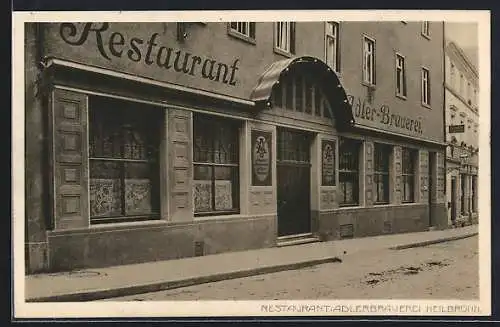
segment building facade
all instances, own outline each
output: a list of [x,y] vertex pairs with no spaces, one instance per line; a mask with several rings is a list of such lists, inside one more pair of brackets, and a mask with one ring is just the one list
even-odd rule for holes
[[299,243],[415,231],[446,227],[444,101],[444,48],[442,22],[266,22],[196,23],[57,23],[26,24],[26,266],[28,272],[55,271],[162,260]]
[[479,145],[478,141],[479,133],[479,115],[478,110],[479,106],[478,97],[479,93],[478,74],[477,69],[461,48],[453,42],[449,42],[445,50],[446,66],[445,101],[446,106],[447,156],[447,182],[448,220],[450,225],[459,225],[477,222],[478,216],[478,163]]

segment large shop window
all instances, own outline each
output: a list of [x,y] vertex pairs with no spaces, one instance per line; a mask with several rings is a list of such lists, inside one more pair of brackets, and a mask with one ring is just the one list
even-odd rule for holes
[[163,118],[163,111],[158,108],[95,97],[89,99],[89,129],[90,201],[90,220],[92,224],[156,219],[160,217],[159,188],[158,182],[159,176],[158,153],[159,149],[161,125]]
[[404,148],[402,150],[402,202],[405,203],[415,202],[415,176],[417,155],[417,151],[412,149]]
[[194,186],[193,195],[194,199],[195,215],[207,215],[239,213],[239,125],[236,121],[199,114],[195,114],[194,119]]
[[389,203],[389,182],[390,160],[392,150],[392,146],[381,144],[375,144],[374,151],[374,179],[375,189],[374,196],[375,194],[374,202],[377,204],[385,204]]
[[339,203],[340,206],[354,206],[359,204],[359,154],[361,143],[361,141],[350,139],[340,138],[339,143],[339,181],[341,197]]

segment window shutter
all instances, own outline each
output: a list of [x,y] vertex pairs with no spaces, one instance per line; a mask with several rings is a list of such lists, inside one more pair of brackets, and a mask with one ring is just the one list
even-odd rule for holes
[[52,186],[53,216],[55,229],[58,230],[87,227],[89,223],[88,199],[88,147],[87,124],[87,95],[63,90],[53,89],[50,101],[50,128],[51,142]]
[[296,23],[292,22],[290,24],[290,52],[293,54],[295,54],[296,50],[296,46],[295,42],[296,38],[295,33],[296,33],[296,29],[295,27]]

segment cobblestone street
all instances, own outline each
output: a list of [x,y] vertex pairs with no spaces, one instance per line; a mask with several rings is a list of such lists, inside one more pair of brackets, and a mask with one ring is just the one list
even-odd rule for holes
[[401,250],[391,250],[364,252],[350,256],[349,253],[343,254],[342,263],[331,263],[302,269],[269,274],[205,284],[159,292],[110,299],[106,301],[126,301],[135,300],[140,301],[163,300],[275,300],[298,299],[454,299],[474,300],[479,298],[478,255],[478,236],[465,239],[437,244],[431,246]]

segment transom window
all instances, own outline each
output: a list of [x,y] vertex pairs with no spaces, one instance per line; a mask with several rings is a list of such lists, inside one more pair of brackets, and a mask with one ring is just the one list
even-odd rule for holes
[[194,145],[193,150],[194,182],[193,191],[195,215],[205,215],[239,213],[239,125],[236,121],[199,114],[195,114],[193,120]]
[[431,94],[430,89],[430,77],[429,70],[425,68],[422,68],[421,77],[421,96],[422,104],[427,105],[425,106],[430,106],[430,98]]
[[153,219],[159,218],[160,211],[159,198],[159,176],[158,153],[160,139],[161,123],[163,119],[163,111],[158,108],[118,101],[99,98],[90,98],[89,119],[89,126],[90,202],[90,220],[92,224]]
[[389,191],[390,159],[392,151],[392,147],[388,145],[382,144],[375,144],[374,151],[374,183],[375,187],[374,198],[374,202],[377,204],[385,204],[389,203]]
[[402,97],[406,97],[407,93],[406,86],[406,74],[405,59],[402,55],[398,54],[396,54],[396,93],[397,95]]
[[372,39],[365,36],[363,39],[363,81],[370,85],[375,85],[375,41]]
[[415,202],[414,198],[415,188],[415,168],[417,155],[417,151],[412,149],[406,148],[402,148],[402,202],[406,203]]
[[233,35],[240,36],[251,39],[255,39],[255,22],[231,22],[229,23],[230,31]]
[[292,22],[276,22],[275,25],[274,40],[274,44],[275,50],[278,50],[278,52],[283,52],[287,54],[293,54],[295,51],[295,24]]
[[339,24],[336,22],[326,22],[326,33],[325,38],[326,46],[325,44],[326,52],[326,63],[336,72],[340,72],[339,48],[340,50],[339,41]]
[[330,105],[322,90],[322,86],[313,82],[313,77],[302,71],[298,74],[288,73],[281,78],[280,83],[275,86],[273,90],[272,100],[274,107],[283,108],[291,111],[302,112],[309,115],[320,117],[331,118],[330,109],[331,111]]
[[359,204],[359,153],[362,141],[344,138],[340,138],[339,143],[339,177],[340,195],[339,206],[355,206]]

